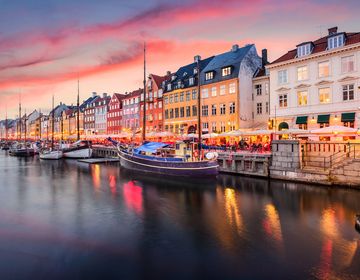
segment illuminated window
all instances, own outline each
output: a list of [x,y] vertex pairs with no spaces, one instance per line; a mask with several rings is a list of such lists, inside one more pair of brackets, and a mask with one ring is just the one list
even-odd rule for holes
[[187,91],[186,94],[186,101],[190,101],[190,91]]
[[308,78],[308,70],[307,66],[301,66],[303,67],[298,67],[297,70],[297,80],[300,81],[307,80]]
[[330,103],[330,88],[328,87],[326,88],[320,88],[319,91],[319,102],[322,104]]
[[208,98],[209,96],[207,87],[206,89],[202,89],[201,94],[201,98]]
[[226,93],[226,85],[221,85],[220,88],[220,95],[225,95]]
[[298,93],[297,91],[298,106],[302,106],[307,105],[308,93],[307,91],[299,91]]
[[235,83],[231,83],[229,86],[229,93],[232,94],[236,93],[236,88]]
[[324,61],[326,62],[320,62],[318,65],[318,74],[319,78],[328,77],[329,75],[329,61]]
[[217,94],[217,88],[216,87],[212,87],[211,92],[212,97],[215,97]]
[[351,72],[355,70],[354,67],[355,63],[354,56],[348,56],[346,57],[342,57],[341,59],[341,63],[342,73],[346,73]]
[[194,90],[192,90],[192,98],[193,100],[197,99],[197,92],[194,88]]
[[214,74],[211,70],[210,72],[205,73],[205,80],[212,80],[214,76]]
[[282,108],[286,108],[287,106],[287,94],[282,94],[280,95],[279,96],[279,107]]
[[225,76],[231,75],[231,67],[230,66],[228,67],[222,68],[222,74],[223,78]]

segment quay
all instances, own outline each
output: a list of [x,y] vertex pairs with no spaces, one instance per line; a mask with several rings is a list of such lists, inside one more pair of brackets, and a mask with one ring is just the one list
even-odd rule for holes
[[[219,152],[218,163],[219,161],[219,172],[225,173],[268,178],[325,185],[339,185],[360,188],[360,143],[343,142],[286,140],[272,140],[272,146],[271,153],[253,153],[241,151],[235,152],[230,151],[224,152]],[[94,146],[94,156],[103,158],[87,163],[92,163],[109,162],[104,159],[116,160],[117,153],[114,147]]]
[[92,158],[88,159],[79,159],[78,162],[86,163],[91,164],[109,163],[114,162],[119,162],[119,159],[115,158]]

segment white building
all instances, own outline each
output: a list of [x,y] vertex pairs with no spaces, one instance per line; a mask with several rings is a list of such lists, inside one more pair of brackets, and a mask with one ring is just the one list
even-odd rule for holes
[[108,105],[111,99],[112,98],[105,93],[103,93],[103,97],[101,98],[96,99],[95,104],[95,113],[94,117],[95,121],[95,133],[98,134],[106,134],[107,132],[107,119]]
[[354,33],[338,32],[337,27],[329,29],[328,35],[314,41],[303,42],[267,66],[270,76],[270,116],[277,129],[283,129],[287,127],[294,128],[309,129],[325,127],[331,125],[342,125],[358,128],[360,124],[360,32]]

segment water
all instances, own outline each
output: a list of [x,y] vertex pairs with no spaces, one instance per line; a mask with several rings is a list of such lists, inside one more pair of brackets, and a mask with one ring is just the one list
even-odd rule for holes
[[129,173],[115,165],[89,165],[71,161],[40,162],[36,159],[24,159],[8,157],[1,150],[0,155],[0,279],[211,279],[360,279],[360,235],[354,228],[354,214],[360,212],[360,191],[328,188],[250,178],[220,175],[217,180],[198,182],[188,179],[171,180]]

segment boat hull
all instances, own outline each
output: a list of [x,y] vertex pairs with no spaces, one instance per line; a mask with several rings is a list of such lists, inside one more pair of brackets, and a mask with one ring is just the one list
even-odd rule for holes
[[145,158],[141,158],[127,153],[119,150],[120,163],[122,167],[132,170],[169,176],[189,176],[193,177],[214,176],[218,175],[218,163],[215,161],[187,162],[176,162],[164,161],[150,160]]
[[91,158],[93,152],[91,148],[87,147],[86,148],[80,147],[82,148],[68,149],[63,152],[63,156],[66,158],[77,159]]
[[52,152],[48,152],[40,153],[39,155],[40,159],[45,160],[58,160],[62,158],[63,156],[63,152],[61,151],[50,151]]
[[21,149],[19,150],[10,150],[10,153],[8,153],[12,156],[21,157],[30,157],[35,155],[35,154],[34,150],[30,149]]

